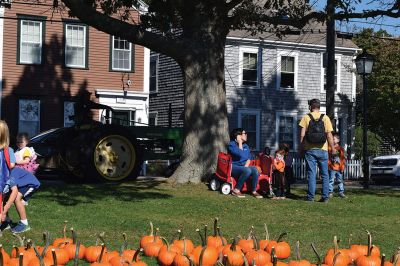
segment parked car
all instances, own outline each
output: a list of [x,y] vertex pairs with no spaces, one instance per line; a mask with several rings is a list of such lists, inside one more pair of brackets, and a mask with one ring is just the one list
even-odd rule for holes
[[388,155],[386,156],[381,156],[373,158],[371,165],[371,178],[374,182],[378,183],[382,183],[391,181],[400,180],[400,155]]

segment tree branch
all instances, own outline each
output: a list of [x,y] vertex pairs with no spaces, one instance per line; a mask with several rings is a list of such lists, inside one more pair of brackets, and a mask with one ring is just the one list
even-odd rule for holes
[[226,3],[226,7],[228,11],[229,10],[233,9],[244,1],[245,0],[231,0],[230,2]]
[[83,22],[99,30],[112,35],[118,36],[131,42],[140,45],[142,45],[154,51],[167,54],[178,61],[184,56],[186,48],[190,46],[189,41],[180,39],[175,40],[162,35],[153,33],[145,29],[140,25],[134,25],[109,16],[98,11],[92,7],[84,0],[62,0],[67,7],[71,10],[71,13]]

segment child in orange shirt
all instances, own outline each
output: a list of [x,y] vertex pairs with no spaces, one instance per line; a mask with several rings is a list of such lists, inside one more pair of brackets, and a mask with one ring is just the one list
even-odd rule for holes
[[329,197],[333,197],[333,191],[335,178],[336,178],[338,183],[338,187],[339,197],[344,198],[346,197],[344,193],[343,174],[345,167],[345,154],[344,150],[340,145],[340,138],[339,134],[335,133],[333,136],[336,153],[335,155],[332,155],[330,147],[329,148],[329,158],[328,162],[329,174]]
[[272,198],[274,199],[285,199],[286,197],[285,192],[286,194],[286,190],[285,169],[285,162],[284,158],[285,152],[283,149],[279,149],[275,152],[274,167],[274,173],[273,171],[276,187],[276,197]]

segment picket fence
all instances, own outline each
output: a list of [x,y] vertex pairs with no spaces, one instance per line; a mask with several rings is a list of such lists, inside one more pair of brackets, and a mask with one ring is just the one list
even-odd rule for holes
[[[346,167],[344,173],[344,179],[359,179],[363,177],[362,166],[362,161],[360,160],[346,160]],[[306,168],[305,159],[303,158],[294,158],[293,163],[293,167],[294,177],[297,179],[307,179],[307,172]],[[317,166],[317,177],[320,178],[319,172]]]

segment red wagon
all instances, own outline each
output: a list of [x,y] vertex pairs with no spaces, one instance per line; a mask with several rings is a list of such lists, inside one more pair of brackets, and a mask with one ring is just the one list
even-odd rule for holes
[[[217,168],[215,174],[211,178],[209,185],[209,188],[214,191],[220,190],[222,194],[230,194],[231,190],[235,187],[237,182],[236,178],[231,176],[232,164],[232,158],[228,153],[219,152],[218,157]],[[259,167],[264,171],[260,174],[256,190],[263,194],[264,194],[270,191],[271,177],[271,164],[267,165],[263,165],[263,167]],[[246,192],[251,185],[251,181],[249,178],[245,183],[242,189],[243,192]],[[258,166],[259,161],[256,160],[252,161],[252,165]],[[270,171],[266,171],[267,168]]]

